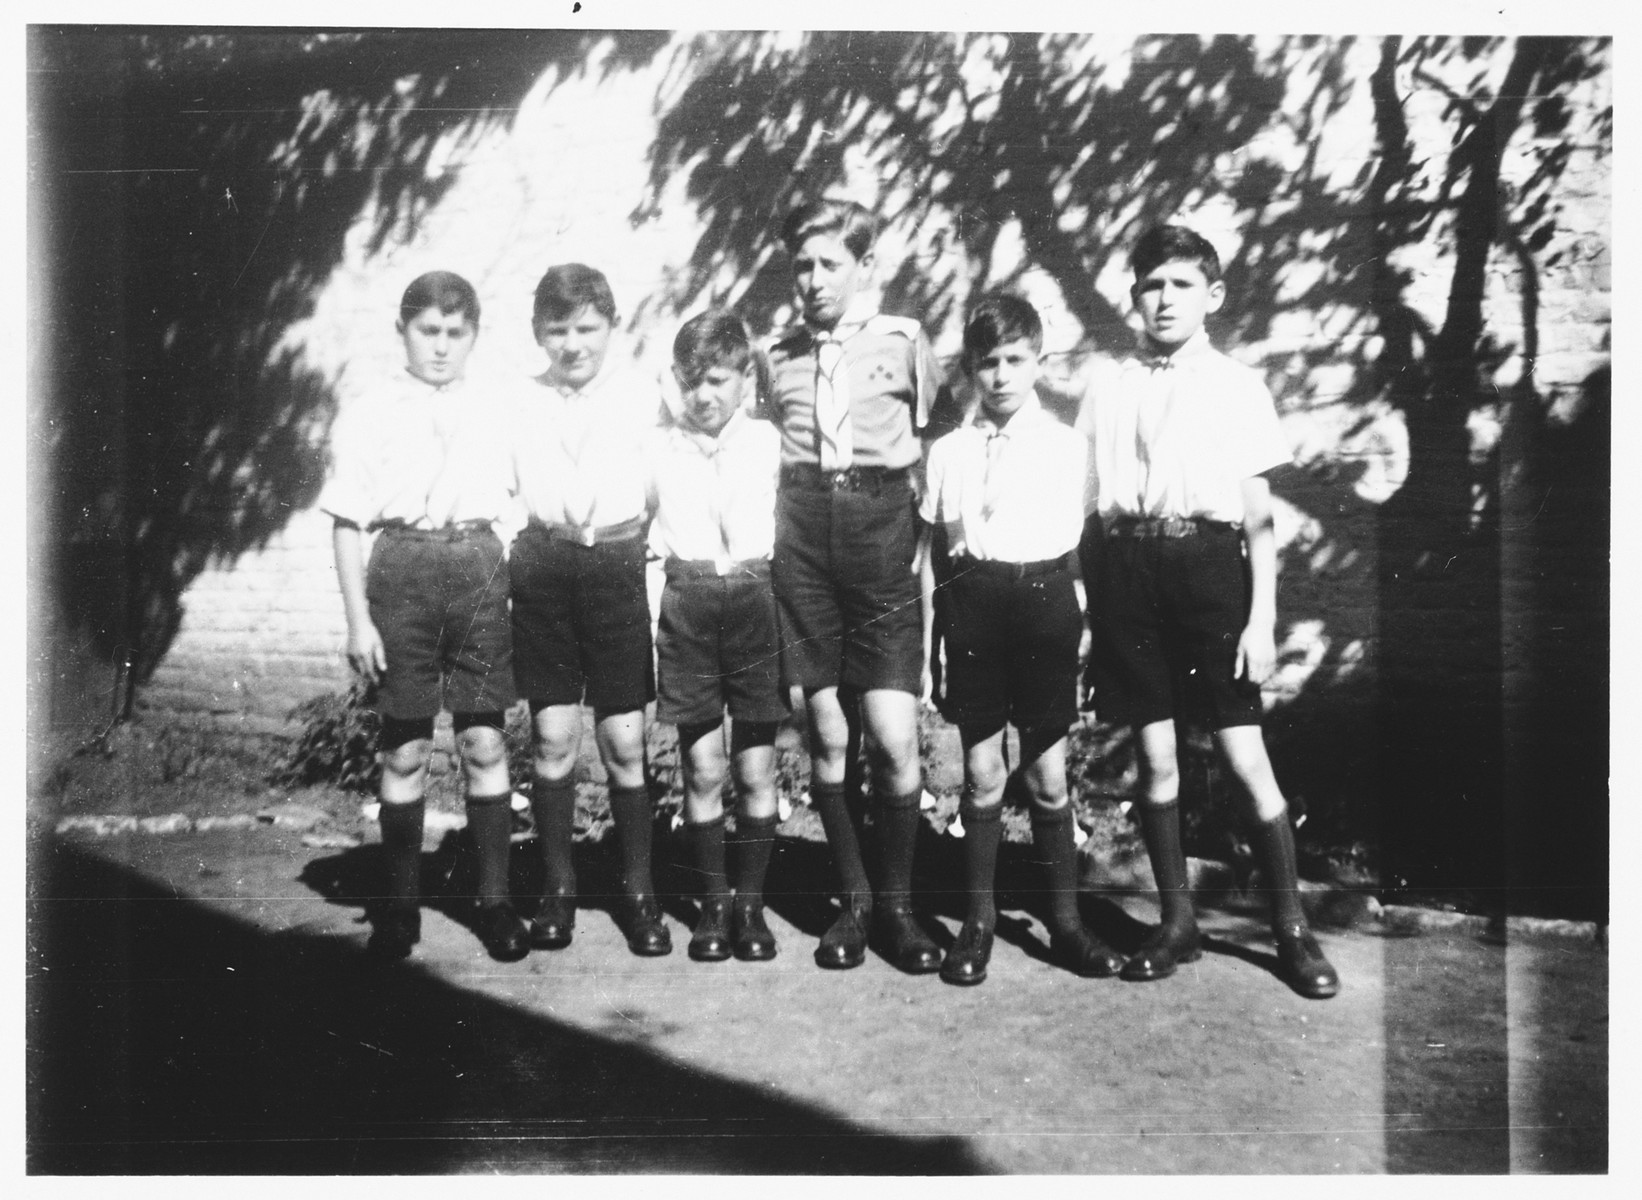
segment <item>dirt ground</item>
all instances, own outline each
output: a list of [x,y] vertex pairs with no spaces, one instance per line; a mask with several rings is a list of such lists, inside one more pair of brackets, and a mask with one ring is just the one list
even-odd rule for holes
[[[855,972],[820,972],[809,957],[829,914],[826,853],[798,818],[782,828],[769,902],[781,954],[770,964],[695,964],[683,952],[692,910],[671,905],[675,954],[650,961],[629,956],[608,911],[614,868],[602,844],[578,846],[584,894],[574,946],[509,965],[491,962],[468,927],[459,836],[429,836],[423,942],[407,962],[381,966],[364,957],[363,899],[378,877],[373,825],[359,817],[359,798],[321,789],[275,793],[247,774],[237,795],[213,770],[173,761],[173,775],[122,794],[126,815],[192,817],[174,832],[53,832],[60,817],[97,810],[84,779],[59,778],[35,800],[29,897],[28,1166],[33,1173],[509,1173],[936,1174],[1605,1172],[1608,1160],[1608,960],[1603,947],[1570,938],[1483,940],[1449,931],[1390,938],[1373,926],[1320,934],[1346,985],[1335,1001],[1305,1002],[1278,982],[1262,916],[1245,908],[1205,909],[1208,954],[1172,980],[1146,985],[1077,979],[1049,963],[1034,868],[1023,845],[1006,845],[1000,876],[1004,912],[990,980],[974,990],[901,974],[875,956]],[[961,846],[930,821],[919,850],[919,881],[933,931],[950,940],[962,913],[956,882]],[[1086,918],[1121,949],[1135,945],[1156,908],[1145,895],[1086,892]],[[515,849],[515,885],[531,888],[532,847]],[[105,802],[124,786],[103,778]]]

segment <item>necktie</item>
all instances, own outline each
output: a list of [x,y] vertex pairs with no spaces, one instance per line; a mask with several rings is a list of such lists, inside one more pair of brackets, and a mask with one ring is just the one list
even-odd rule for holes
[[830,333],[818,333],[815,418],[819,443],[819,457],[821,469],[829,471],[847,470],[853,462],[853,433],[850,420],[850,396],[847,366],[844,361],[843,343]]
[[442,394],[431,402],[429,417],[433,438],[439,448],[439,465],[425,498],[425,506],[428,522],[432,528],[440,528],[455,521],[456,507],[461,485],[453,453],[457,434],[457,427],[452,415],[444,411],[444,405],[461,403],[460,397],[447,398]]
[[591,526],[598,495],[588,470],[581,461],[588,441],[591,423],[586,410],[587,401],[580,397],[563,396],[561,437],[563,449],[570,464],[562,483],[563,502],[567,524],[582,527]]

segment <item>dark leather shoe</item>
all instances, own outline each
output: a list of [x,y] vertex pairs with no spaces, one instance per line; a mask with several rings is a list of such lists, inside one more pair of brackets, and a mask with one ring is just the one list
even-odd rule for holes
[[476,926],[481,941],[492,958],[503,962],[520,960],[528,954],[530,947],[529,928],[509,902],[504,902],[480,906]]
[[1299,995],[1312,999],[1326,999],[1334,996],[1340,991],[1340,980],[1335,968],[1329,963],[1309,928],[1302,921],[1276,927],[1274,933],[1277,944],[1281,978]]
[[731,957],[729,901],[727,897],[718,896],[705,898],[701,904],[701,914],[688,946],[688,955],[693,961],[708,962],[725,961]]
[[939,969],[942,981],[959,986],[972,986],[982,983],[985,979],[994,942],[994,931],[966,922],[960,930],[953,946],[948,951]]
[[1172,976],[1180,964],[1194,962],[1201,958],[1201,941],[1199,932],[1195,925],[1187,931],[1177,933],[1161,926],[1121,968],[1121,979],[1132,982],[1154,981]]
[[870,901],[853,901],[846,897],[842,913],[822,936],[814,953],[814,958],[818,966],[828,969],[848,969],[857,967],[864,961],[867,942],[867,927],[873,910]]
[[374,916],[372,932],[367,944],[367,950],[374,956],[385,959],[395,960],[409,957],[413,946],[420,940],[420,908],[414,905],[393,905],[383,909]]
[[1107,978],[1115,976],[1126,967],[1125,959],[1084,927],[1062,932],[1051,931],[1051,953],[1056,963],[1082,977]]
[[878,907],[874,928],[883,954],[901,971],[911,974],[920,974],[938,971],[941,966],[941,954],[939,949],[914,919],[910,906]]
[[576,908],[574,895],[554,894],[542,898],[533,917],[529,920],[529,942],[534,949],[557,950],[570,946],[573,938]]
[[626,903],[626,937],[630,951],[637,956],[656,957],[669,955],[672,949],[671,938],[654,898],[646,895],[628,897]]
[[732,907],[733,925],[732,947],[735,958],[741,961],[767,961],[777,957],[777,941],[766,925],[762,903],[744,903],[738,898]]

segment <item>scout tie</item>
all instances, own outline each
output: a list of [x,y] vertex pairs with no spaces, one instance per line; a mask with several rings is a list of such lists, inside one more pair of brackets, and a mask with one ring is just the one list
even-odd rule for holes
[[592,424],[585,399],[562,394],[564,398],[561,413],[563,424],[561,431],[561,444],[570,466],[564,477],[561,487],[566,523],[583,529],[591,525],[597,498],[595,487],[581,461],[587,447]]
[[987,426],[986,431],[982,493],[981,522],[975,531],[984,543],[981,547],[970,544],[969,552],[976,557],[991,557],[990,543],[991,525],[1003,496],[1005,470],[1002,462],[1008,444],[1007,427]]
[[844,361],[843,343],[831,333],[818,333],[815,416],[819,443],[819,464],[823,471],[840,471],[849,469],[853,460],[853,433],[850,420],[850,398],[847,366]]

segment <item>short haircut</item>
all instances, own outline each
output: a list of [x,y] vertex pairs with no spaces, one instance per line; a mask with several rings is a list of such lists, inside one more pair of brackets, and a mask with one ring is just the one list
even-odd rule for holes
[[963,350],[966,361],[991,352],[1002,345],[1019,340],[1028,340],[1035,353],[1042,350],[1043,334],[1041,319],[1032,304],[1018,296],[1006,293],[994,293],[983,298],[971,308],[963,333]]
[[432,271],[420,275],[410,283],[402,295],[400,306],[400,318],[407,323],[427,309],[434,308],[443,314],[461,313],[476,330],[479,326],[481,309],[475,289],[464,277],[448,271]]
[[1213,283],[1221,279],[1222,269],[1218,255],[1212,244],[1198,233],[1180,225],[1165,224],[1148,229],[1136,242],[1130,254],[1130,265],[1137,281],[1165,263],[1172,261],[1189,261],[1199,266],[1208,282]]
[[845,199],[833,198],[809,202],[792,211],[782,225],[781,238],[789,253],[796,253],[808,239],[819,235],[837,237],[854,258],[861,260],[872,249],[880,230],[879,221],[875,215],[859,203]]
[[744,371],[755,355],[744,323],[728,311],[713,309],[693,317],[680,328],[673,343],[673,360],[686,390],[696,388],[711,368],[725,367],[737,372]]
[[535,327],[543,322],[568,320],[585,307],[590,307],[614,325],[617,318],[615,300],[608,281],[602,272],[580,263],[567,263],[549,267],[535,289],[532,322]]

